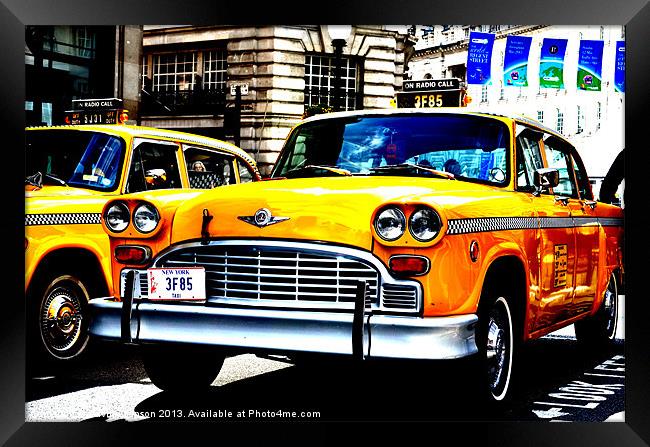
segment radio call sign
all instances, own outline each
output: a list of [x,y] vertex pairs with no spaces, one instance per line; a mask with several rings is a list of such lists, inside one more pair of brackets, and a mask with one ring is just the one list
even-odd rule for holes
[[461,91],[459,79],[442,79],[440,80],[405,81],[403,85],[403,91],[397,94],[397,108],[426,108],[449,107],[457,107],[461,105]]

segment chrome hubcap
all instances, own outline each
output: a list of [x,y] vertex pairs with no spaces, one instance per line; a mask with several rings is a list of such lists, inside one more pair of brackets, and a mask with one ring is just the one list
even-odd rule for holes
[[503,375],[506,358],[507,348],[505,344],[505,337],[503,328],[500,327],[498,322],[493,318],[491,318],[488,326],[487,343],[488,375],[490,388],[495,391],[500,383]]
[[41,332],[45,343],[49,349],[59,352],[65,351],[75,344],[80,337],[82,316],[80,302],[78,298],[72,291],[62,287],[57,287],[49,293],[42,308],[41,315]]
[[603,307],[604,305],[604,312],[606,320],[606,329],[608,337],[611,338],[615,337],[617,318],[617,293],[615,281],[612,277],[605,293]]

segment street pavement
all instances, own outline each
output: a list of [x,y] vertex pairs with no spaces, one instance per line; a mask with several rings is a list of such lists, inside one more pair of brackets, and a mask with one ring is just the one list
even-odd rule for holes
[[[88,421],[207,420],[422,420],[607,421],[624,422],[624,297],[621,297],[616,345],[606,351],[588,352],[576,344],[573,325],[530,343],[521,353],[518,366],[517,397],[499,410],[485,408],[471,391],[472,376],[465,361],[423,363],[387,362],[373,363],[360,369],[349,363],[330,360],[325,364],[296,366],[290,363],[246,354],[228,358],[210,390],[199,395],[176,396],[161,391],[150,382],[140,360],[136,347],[109,343],[97,343],[86,358],[63,367],[48,367],[27,378],[26,421]],[[188,370],[187,376],[190,381],[193,373]]]

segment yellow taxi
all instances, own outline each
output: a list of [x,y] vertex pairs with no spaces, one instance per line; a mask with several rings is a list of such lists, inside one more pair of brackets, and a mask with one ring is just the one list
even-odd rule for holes
[[[595,201],[584,166],[575,148],[562,135],[526,118],[442,108],[438,109],[399,109],[329,113],[304,120],[291,131],[268,181],[216,189],[182,202],[167,192],[132,194],[106,204],[102,221],[116,253],[136,248],[150,254],[147,261],[135,264],[126,257],[113,257],[113,282],[123,284],[112,296],[91,300],[91,335],[142,345],[145,368],[155,385],[168,390],[208,386],[218,374],[225,356],[232,352],[273,352],[292,356],[306,353],[339,355],[362,359],[384,358],[432,360],[473,357],[477,380],[489,400],[496,404],[509,398],[519,345],[575,322],[578,340],[595,345],[610,343],[615,337],[622,272],[623,209]],[[157,218],[146,235],[133,225],[131,216],[147,206]]]
[[189,198],[197,195],[199,191],[217,186],[258,180],[260,176],[253,159],[242,150],[228,143],[195,135],[159,129],[125,125],[71,125],[26,129],[25,234],[25,291],[27,299],[28,333],[31,349],[40,350],[46,359],[67,359],[78,356],[88,343],[87,303],[90,298],[114,293],[111,271],[111,254],[109,240],[102,228],[100,216],[105,203],[126,193],[164,189],[182,190],[185,197]]

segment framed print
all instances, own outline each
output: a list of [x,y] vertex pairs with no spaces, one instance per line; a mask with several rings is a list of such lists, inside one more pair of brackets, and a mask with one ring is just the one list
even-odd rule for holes
[[[7,161],[4,224],[7,303],[0,345],[4,360],[0,393],[0,440],[9,444],[110,445],[125,439],[133,442],[190,441],[198,432],[213,439],[224,432],[251,433],[250,424],[280,428],[285,434],[303,428],[323,433],[350,427],[371,435],[394,425],[396,433],[417,432],[431,443],[445,438],[488,445],[571,445],[573,444],[642,446],[650,444],[648,314],[641,260],[647,187],[641,183],[645,177],[649,6],[641,0],[621,4],[594,0],[588,6],[573,0],[523,6],[509,1],[430,4],[421,1],[310,5],[278,2],[261,6],[199,0],[120,4],[66,0],[51,4],[42,0],[1,0],[3,105],[1,115]],[[221,234],[218,214],[203,205],[167,218],[166,209],[156,201],[165,195],[158,191],[157,181],[168,185],[161,188],[209,189],[218,184],[235,192],[234,183],[289,177],[306,161],[304,141],[323,130],[291,131],[302,118],[319,114],[311,123],[327,123],[321,112],[400,107],[400,102],[421,109],[416,116],[420,127],[401,128],[387,116],[360,115],[354,125],[336,130],[350,135],[350,145],[362,146],[353,132],[363,132],[364,120],[394,129],[382,150],[383,165],[366,160],[357,151],[341,155],[344,163],[309,163],[323,178],[353,175],[364,162],[370,167],[362,173],[381,173],[386,190],[392,185],[388,164],[449,179],[470,179],[471,188],[496,187],[521,181],[506,166],[525,154],[499,153],[500,132],[517,128],[515,138],[527,147],[537,145],[554,174],[542,162],[532,170],[526,194],[541,193],[550,206],[569,206],[580,197],[583,222],[601,219],[609,226],[618,216],[589,215],[594,196],[587,201],[584,171],[604,177],[611,163],[592,161],[585,142],[576,152],[562,136],[584,138],[604,126],[616,135],[603,136],[603,144],[623,140],[625,158],[625,341],[595,364],[584,362],[560,337],[527,352],[526,388],[534,397],[502,417],[465,406],[468,392],[446,384],[444,374],[417,377],[417,369],[411,383],[374,376],[364,387],[341,381],[340,387],[322,383],[329,378],[308,364],[302,375],[285,366],[274,353],[261,355],[260,375],[240,381],[236,371],[223,390],[188,397],[156,390],[153,385],[173,383],[174,376],[201,369],[187,352],[155,371],[130,364],[134,350],[109,350],[108,355],[118,352],[127,359],[117,366],[98,357],[97,364],[108,369],[99,376],[91,363],[82,364],[96,390],[67,381],[64,366],[33,381],[25,369],[26,309],[22,276],[32,274],[21,260],[21,238],[27,253],[28,237],[20,238],[26,201],[15,189],[24,175],[26,128],[128,121],[127,108],[137,112],[137,124],[194,134],[171,136],[148,134],[113,137],[117,141],[103,143],[124,167],[125,182],[98,169],[77,174],[93,191],[118,192],[89,218],[82,210],[65,211],[74,224],[92,217],[113,240],[107,258],[149,258],[148,248],[133,242],[116,249],[120,239],[127,242],[131,236],[155,239],[168,220],[178,218],[188,229],[174,241],[196,245],[195,258],[211,247],[211,256],[260,259],[254,272],[239,264],[235,274],[256,276],[258,300],[268,279],[264,312],[277,311],[278,304],[268,297],[283,294],[282,282],[261,277],[262,262],[271,260],[275,269],[268,277],[280,278],[284,257],[312,250],[302,262],[314,271],[329,262],[348,262],[351,271],[378,268],[391,294],[409,285],[405,278],[428,275],[431,261],[424,256],[395,255],[382,267],[355,248],[355,236],[346,233],[342,222],[336,236],[345,248],[340,254],[324,244],[310,228],[297,228],[309,219],[293,217],[259,201],[259,193],[243,194],[239,201],[225,202],[234,209],[246,201],[257,205],[232,215],[242,232],[231,240]],[[342,353],[319,345],[318,334],[286,321],[283,330],[292,329],[301,336],[278,342],[248,319],[245,334],[226,318],[249,305],[250,291],[243,285],[231,295],[211,299],[211,287],[194,288],[196,282],[222,281],[211,269],[182,263],[184,254],[161,242],[160,257],[141,274],[125,270],[109,279],[116,285],[108,287],[144,315],[147,306],[224,305],[227,311],[212,320],[238,332],[243,344],[259,350],[299,346],[306,351]],[[444,231],[459,238],[495,230],[528,228],[523,215],[516,222],[477,221],[476,216],[439,216],[404,198],[373,213],[367,230],[388,252],[404,234],[415,251],[419,244],[437,244]],[[401,135],[435,133],[423,117],[438,106],[465,106],[469,112],[486,112],[481,132],[472,121],[446,118],[445,129],[463,129],[482,144],[482,150],[466,154],[446,140],[447,151],[462,157],[464,168],[453,166],[436,151],[412,153],[402,147]],[[557,291],[572,285],[567,283],[566,262],[578,262],[593,255],[585,246],[587,230],[561,241],[556,216],[548,216],[546,229],[557,240],[544,249],[550,270],[548,288]],[[31,31],[38,28],[66,29],[56,37],[60,46],[121,56],[120,63],[78,53],[73,59],[66,50],[48,62],[34,56]],[[151,340],[213,342],[205,319],[184,327],[181,320],[169,320],[166,327],[182,328],[171,334],[162,329]],[[101,303],[113,329],[95,328],[92,333],[116,340],[142,335],[119,312],[110,317],[110,302]],[[517,103],[524,118],[488,123],[494,110],[473,108]],[[90,406],[74,403],[115,392],[114,408],[105,407],[88,417],[76,414]],[[379,297],[379,283],[351,293],[341,310],[364,309],[372,286]],[[353,357],[364,351],[364,318],[350,319]],[[143,188],[118,190],[132,180],[131,152],[142,158]],[[282,181],[260,181],[278,200],[297,200],[297,192],[279,191]],[[413,46],[407,59],[404,54],[412,27],[414,36],[435,42],[428,53]],[[382,346],[378,324],[373,350],[408,352],[411,333],[404,336],[402,346]],[[467,240],[466,254],[473,262],[482,255],[483,235]],[[50,94],[51,102],[32,99],[74,84],[76,104],[64,94]],[[420,296],[413,285],[413,302],[399,301],[398,305],[413,311],[433,311],[418,302]],[[160,156],[172,146],[167,165],[145,167],[148,155]],[[332,223],[341,216],[339,207],[315,199]],[[312,308],[321,304],[319,290],[298,289]],[[312,244],[281,234],[284,224],[311,237]],[[281,72],[266,73],[257,64],[265,59],[282,62]],[[112,368],[134,368],[132,379],[111,380]],[[300,194],[322,197],[329,178],[313,191],[306,181]],[[258,247],[246,239],[263,231],[274,235]],[[566,193],[554,201],[544,196],[541,184]],[[435,232],[415,229],[415,215],[434,226]],[[191,192],[166,204],[179,207],[197,196]],[[467,33],[457,41],[440,43],[442,33]],[[390,300],[377,299],[385,320],[390,320]],[[99,95],[95,105],[77,98],[85,91]],[[552,320],[564,311],[548,306],[542,317]],[[508,384],[498,380],[493,390],[496,402]],[[157,302],[136,303],[147,288]],[[93,90],[91,78],[100,79],[112,87]],[[548,335],[543,321],[526,332]],[[508,304],[492,321],[507,322]],[[244,31],[262,36],[248,43],[240,35]],[[461,323],[452,332],[474,327],[478,320]],[[377,57],[364,65],[361,47]],[[62,357],[63,348],[53,342],[46,348]],[[292,412],[318,413],[317,417],[291,417]],[[287,134],[294,152],[281,152]],[[619,146],[603,149],[613,161]],[[209,143],[227,141],[245,150]],[[317,9],[319,25],[296,25],[312,21]],[[350,283],[337,290],[336,305]],[[557,373],[562,366],[570,368],[572,376]],[[544,392],[534,393],[534,382],[542,383]],[[144,41],[137,49],[128,49],[131,41]],[[343,38],[335,34],[353,23]],[[536,164],[532,154],[523,171]],[[361,342],[353,337],[361,323]],[[435,406],[452,401],[449,410]],[[250,132],[233,132],[250,124]],[[607,106],[616,112],[603,118]]]

